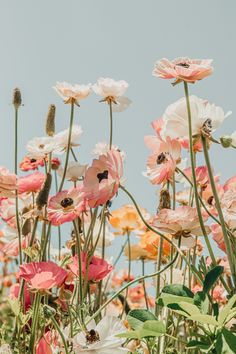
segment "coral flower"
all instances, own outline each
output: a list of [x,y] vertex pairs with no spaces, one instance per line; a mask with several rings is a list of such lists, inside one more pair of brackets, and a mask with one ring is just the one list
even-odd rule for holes
[[[24,285],[24,301],[25,311],[27,311],[31,306],[32,305],[31,298],[28,286],[26,285]],[[19,294],[20,290],[20,284],[18,283],[16,283],[12,285],[10,289],[10,295],[9,293],[10,298],[14,299],[18,299]]]
[[56,332],[54,331],[47,331],[41,338],[38,343],[36,349],[36,354],[53,354],[54,352],[53,348],[57,349],[58,342],[57,337],[58,337]]
[[45,180],[45,175],[42,173],[38,171],[37,171],[30,174],[26,176],[18,178],[18,190],[19,194],[26,193],[36,193],[40,191]]
[[[134,231],[141,229],[144,225],[134,206],[132,205],[125,205],[119,209],[112,211],[110,218],[109,216],[109,221],[112,226],[118,231],[114,232],[119,235],[125,234]],[[144,212],[146,212],[145,209]]]
[[[2,252],[8,256],[9,257],[15,257],[19,255],[19,242],[18,238],[16,238],[7,243],[5,245],[2,249]],[[22,249],[26,249],[27,248],[29,244],[30,234],[25,237],[23,237],[21,241],[21,245]]]
[[147,171],[143,174],[148,177],[152,184],[158,184],[167,182],[168,180],[172,180],[176,167],[177,163],[179,163],[181,159],[180,155],[181,149],[181,145],[179,141],[175,139],[173,141],[171,138],[167,137],[166,141],[161,140],[154,136],[145,136],[145,142],[148,147],[152,149],[153,153],[148,157],[147,164]]
[[[113,267],[105,260],[101,258],[94,256],[91,257],[90,262],[87,266],[88,256],[85,252],[81,252],[80,257],[81,255],[82,269],[82,275],[86,277],[87,276],[88,276],[88,280],[91,281],[96,282],[101,280],[108,274],[112,271]],[[78,257],[76,254],[72,259],[72,263],[68,265],[69,268],[77,277],[79,273],[78,266]]]
[[229,190],[236,190],[236,176],[232,176],[232,177],[228,179],[225,183],[223,187],[224,191],[227,192]]
[[[224,113],[223,109],[220,107],[208,102],[193,95],[189,97],[191,109],[192,125],[192,132],[193,136],[199,136],[203,134],[206,136],[210,136],[216,129],[220,127],[223,122],[231,113],[231,112]],[[174,103],[168,106],[165,111],[163,116],[164,124],[162,131],[162,137],[167,137],[168,136],[172,138],[188,138],[188,116],[185,96]]]
[[14,197],[15,195],[15,191],[17,188],[17,179],[15,174],[11,174],[5,167],[0,167],[0,197]]
[[222,229],[220,225],[216,223],[211,225],[211,230],[213,237],[214,240],[217,244],[219,248],[220,249],[224,252],[226,253],[226,247],[224,241],[224,237],[222,231]]
[[66,82],[57,82],[55,86],[53,87],[59,95],[61,97],[64,99],[64,103],[68,104],[74,102],[78,105],[81,100],[84,99],[90,94],[91,90],[91,84],[85,85],[80,85],[78,84],[72,85]]
[[[205,189],[206,188],[208,183],[209,183],[209,178],[207,166],[199,166],[195,168],[195,170],[196,180],[198,185],[201,189]],[[191,167],[187,167],[189,168],[184,169],[184,172],[187,177],[192,181],[192,174]],[[219,180],[218,179],[218,175],[216,178],[215,176],[215,181]]]
[[[175,239],[179,239],[181,236],[184,243],[181,242],[181,246],[188,248],[192,248],[195,244],[195,240],[192,236],[201,236],[202,232],[196,208],[188,206],[179,206],[176,210],[166,209],[162,209],[155,218],[153,223],[155,227],[161,231],[171,234]],[[209,233],[210,231],[209,227],[205,226],[207,232]]]
[[47,262],[34,262],[22,265],[20,267],[19,277],[24,279],[28,283],[29,287],[35,290],[41,291],[48,290],[54,287],[60,287],[65,280],[67,276],[67,272],[63,268],[59,267],[56,263],[49,261]]
[[[149,230],[144,233],[139,236],[141,236],[140,245],[143,249],[147,251],[152,259],[156,259],[159,245],[160,241],[160,236],[155,233],[152,231]],[[171,245],[167,240],[163,240],[162,249],[162,254],[164,257],[168,257],[170,254],[171,249]]]
[[39,166],[43,167],[44,165],[44,161],[43,159],[39,159],[31,158],[27,156],[26,155],[22,161],[19,166],[22,171],[27,171],[34,170],[38,169]]
[[77,188],[73,188],[69,190],[65,190],[56,194],[56,195],[50,198],[48,205],[48,218],[54,226],[58,226],[66,222],[72,221],[79,216],[80,216],[83,211],[86,211],[86,204],[84,198],[84,194],[79,187]]
[[110,151],[103,155],[99,156],[99,158],[93,160],[92,166],[87,169],[85,176],[83,185],[83,189],[85,193],[85,197],[88,201],[89,206],[93,208],[94,207],[105,204],[107,202],[117,193],[122,175],[123,175],[123,163],[122,158],[120,152],[114,150],[110,150]]
[[164,58],[157,62],[153,71],[153,75],[160,78],[169,79],[175,79],[174,85],[184,81],[191,83],[196,83],[194,82],[204,78],[208,76],[213,72],[212,61],[211,59],[190,59],[185,57],[181,57],[173,60],[174,61],[169,61],[168,59]]

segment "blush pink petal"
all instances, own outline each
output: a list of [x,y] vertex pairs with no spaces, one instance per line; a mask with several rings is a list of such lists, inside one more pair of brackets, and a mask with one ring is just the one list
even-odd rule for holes
[[38,171],[24,177],[20,177],[18,180],[18,190],[19,194],[24,193],[29,193],[33,192],[36,193],[40,191],[45,180],[45,175],[42,173]]

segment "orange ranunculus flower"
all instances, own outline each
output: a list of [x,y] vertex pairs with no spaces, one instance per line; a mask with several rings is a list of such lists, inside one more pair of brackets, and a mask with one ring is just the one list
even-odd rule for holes
[[[119,209],[112,211],[112,213],[109,219],[111,225],[117,230],[114,234],[120,235],[137,230],[141,229],[144,225],[134,206],[130,205],[125,205]],[[146,213],[146,211],[142,209],[142,214]]]
[[[160,240],[160,236],[159,236],[155,233],[154,232],[149,230],[150,231],[147,231],[141,236],[140,245],[143,248],[151,255],[153,259],[155,259],[157,255],[158,247]],[[170,254],[171,249],[171,245],[168,241],[164,240],[163,241],[162,252],[163,256],[169,256]]]

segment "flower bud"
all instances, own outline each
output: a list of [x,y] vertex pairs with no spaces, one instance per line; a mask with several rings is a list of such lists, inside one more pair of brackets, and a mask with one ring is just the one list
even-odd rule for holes
[[50,306],[46,305],[44,305],[43,308],[43,312],[46,319],[50,319],[50,318],[55,316],[56,312],[56,310]]
[[55,118],[56,106],[54,104],[50,104],[48,111],[46,122],[46,134],[49,136],[54,136],[55,132]]
[[19,108],[19,107],[22,103],[21,93],[19,88],[15,88],[13,92],[13,104],[16,110],[17,109]]
[[50,173],[47,173],[47,176],[43,186],[38,195],[36,200],[36,204],[38,208],[39,209],[43,209],[41,208],[47,204],[47,203],[50,190],[52,181],[52,177]]
[[160,192],[159,202],[158,211],[162,210],[163,209],[170,209],[171,207],[170,194],[168,189],[162,189]]
[[229,136],[222,136],[221,138],[220,136],[220,141],[222,146],[225,148],[227,148],[231,146],[232,142],[232,138]]

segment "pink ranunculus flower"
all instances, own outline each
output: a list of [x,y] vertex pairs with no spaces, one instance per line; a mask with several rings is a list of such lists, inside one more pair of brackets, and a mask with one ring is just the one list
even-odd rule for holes
[[[96,282],[101,280],[108,274],[112,271],[113,267],[105,260],[101,258],[94,256],[92,256],[88,265],[88,270],[87,267],[87,259],[88,255],[86,253],[82,252],[81,251],[80,257],[81,255],[82,269],[82,275],[85,277],[88,271],[88,280]],[[72,264],[71,262],[68,266],[72,273],[78,276],[79,272],[78,267],[78,257],[76,254],[72,259]]]
[[104,204],[114,197],[118,190],[121,178],[123,174],[123,164],[122,157],[120,152],[115,150],[109,150],[106,154],[99,156],[99,158],[93,160],[92,166],[87,169],[85,176],[83,185],[83,189],[85,193],[85,197],[88,202],[89,206],[93,208]]
[[[206,188],[209,182],[209,178],[207,166],[199,166],[195,168],[196,181],[197,181],[198,186],[204,189]],[[189,167],[185,169],[183,171],[188,178],[192,181],[192,172],[191,167]],[[218,176],[214,178],[216,182],[219,180]],[[218,180],[215,179],[217,178]]]
[[44,165],[44,160],[42,159],[37,159],[28,157],[30,156],[25,156],[21,162],[19,166],[22,171],[26,171],[37,170],[39,166],[43,167]]
[[[28,286],[25,283],[24,288],[24,301],[25,311],[27,311],[31,306],[32,305],[31,298]],[[19,294],[20,290],[20,284],[18,283],[16,283],[11,286],[10,291],[9,297],[12,299],[18,299]]]
[[152,184],[157,184],[164,183],[168,181],[172,180],[174,172],[175,172],[176,166],[181,160],[181,147],[180,142],[176,139],[172,140],[168,136],[165,141],[156,136],[146,136],[145,141],[146,145],[151,149],[153,153],[148,157],[147,164],[147,171],[143,174],[148,177]]
[[20,267],[19,277],[25,280],[30,288],[39,291],[44,291],[49,290],[54,287],[60,287],[64,282],[67,276],[67,271],[60,267],[56,263],[49,261],[45,262],[33,262],[22,265]]
[[45,180],[45,175],[41,172],[37,171],[30,174],[26,176],[18,178],[18,190],[19,194],[26,193],[36,193],[40,191]]
[[223,187],[224,191],[227,192],[229,190],[236,190],[236,175],[233,176],[226,181]]
[[15,191],[17,188],[17,179],[16,175],[9,172],[9,170],[4,167],[0,167],[0,197],[15,197]]
[[[9,257],[17,257],[19,254],[19,242],[18,238],[16,238],[7,243],[5,245],[2,249],[2,252]],[[30,238],[31,235],[29,233],[27,236],[23,237],[22,238],[21,242],[21,246],[23,250],[27,248],[29,244]]]
[[76,218],[81,215],[82,212],[86,211],[86,202],[84,198],[84,194],[80,186],[76,188],[72,188],[69,190],[65,190],[56,194],[56,195],[50,198],[49,201],[47,210],[48,214],[48,218],[54,226],[58,226],[66,222],[72,221]]
[[212,74],[213,70],[212,63],[212,59],[190,59],[186,57],[181,57],[173,60],[174,61],[169,61],[168,59],[164,58],[157,62],[153,71],[153,75],[160,78],[169,79],[175,79],[175,82],[172,84],[177,84],[183,81],[191,83],[196,83],[194,82],[204,78]]
[[[172,235],[174,239],[179,239],[179,237],[182,237],[183,245],[181,241],[181,245],[184,248],[192,248],[195,244],[195,238],[192,236],[201,236],[202,232],[196,208],[188,206],[181,206],[174,210],[168,209],[162,209],[155,218],[153,222],[154,226],[161,231]],[[205,226],[207,233],[211,232],[210,231],[209,227]],[[204,217],[202,218],[205,220],[208,218]]]
[[54,349],[56,349],[58,344],[58,337],[57,333],[53,330],[54,331],[48,331],[42,336],[37,345],[36,350],[36,354],[52,354],[54,353]]
[[218,246],[222,251],[226,253],[226,247],[224,241],[224,237],[223,235],[221,226],[218,224],[216,223],[211,225],[211,230],[213,237],[214,241],[216,242]]

